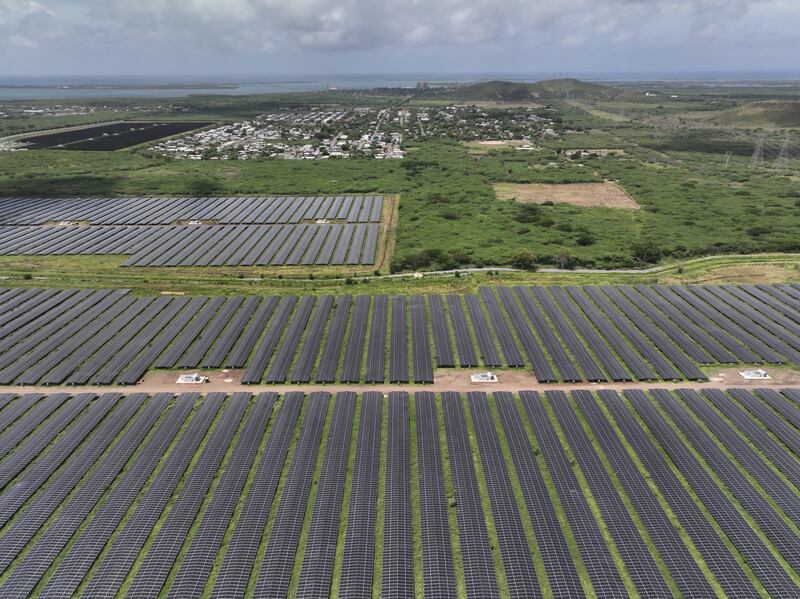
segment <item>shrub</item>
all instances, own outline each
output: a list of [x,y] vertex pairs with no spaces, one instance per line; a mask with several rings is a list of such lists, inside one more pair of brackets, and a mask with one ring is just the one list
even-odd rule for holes
[[524,270],[531,271],[536,271],[537,257],[529,250],[521,248],[512,255],[510,263],[513,267]]
[[658,262],[663,255],[662,251],[653,241],[647,240],[641,240],[634,243],[631,248],[633,258],[638,262],[645,264],[653,264]]

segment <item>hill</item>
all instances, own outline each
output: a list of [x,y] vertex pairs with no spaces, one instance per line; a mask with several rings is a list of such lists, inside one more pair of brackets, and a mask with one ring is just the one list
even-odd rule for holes
[[600,99],[613,97],[618,95],[619,91],[611,87],[582,81],[570,78],[563,79],[545,80],[534,83],[523,83],[504,81],[491,81],[481,82],[451,90],[446,94],[452,98],[470,100],[489,100],[519,102],[530,101],[541,99]]
[[790,100],[771,100],[745,104],[725,111],[709,119],[716,124],[740,127],[776,127],[780,128],[791,127],[800,127],[800,101]]

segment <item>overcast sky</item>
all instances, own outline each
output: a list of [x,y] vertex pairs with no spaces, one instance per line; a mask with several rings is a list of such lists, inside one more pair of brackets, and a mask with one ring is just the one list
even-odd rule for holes
[[245,75],[270,76],[334,73],[495,73],[765,70],[797,70],[800,53],[800,0],[0,0],[0,76],[136,75]]

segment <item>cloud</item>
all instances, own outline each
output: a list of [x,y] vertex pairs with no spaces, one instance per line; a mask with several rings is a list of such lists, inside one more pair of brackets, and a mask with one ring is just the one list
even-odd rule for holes
[[0,0],[0,48],[13,52],[47,43],[49,48],[66,48],[78,54],[110,51],[123,47],[132,52],[210,56],[222,54],[270,57],[300,54],[311,56],[393,49],[478,48],[488,45],[533,48],[561,47],[598,49],[623,45],[643,47],[656,42],[675,46],[731,38],[747,31],[793,35],[800,20],[791,0],[286,0]]

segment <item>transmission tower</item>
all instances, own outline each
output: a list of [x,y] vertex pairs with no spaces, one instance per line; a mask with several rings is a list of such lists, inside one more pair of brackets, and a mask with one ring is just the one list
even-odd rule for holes
[[732,157],[732,151],[727,151],[725,154],[724,170],[727,170]]
[[751,169],[759,166],[763,163],[764,157],[764,148],[766,139],[766,135],[764,133],[760,133],[757,139],[756,144],[749,166]]
[[774,163],[774,167],[782,169],[788,168],[789,164],[789,152],[790,138],[788,133],[782,144],[779,154]]

